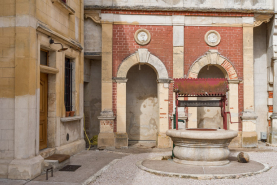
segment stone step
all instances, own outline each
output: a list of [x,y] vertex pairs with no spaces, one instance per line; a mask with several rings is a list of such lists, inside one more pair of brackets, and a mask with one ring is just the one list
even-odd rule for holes
[[59,169],[58,170],[62,168],[70,163],[70,157],[69,155],[61,154],[54,154],[44,159],[44,171],[47,171],[45,170],[51,167],[53,167],[54,171],[55,169]]

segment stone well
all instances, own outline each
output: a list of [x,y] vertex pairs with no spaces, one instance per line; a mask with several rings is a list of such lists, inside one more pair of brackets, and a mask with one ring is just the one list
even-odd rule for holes
[[232,139],[238,135],[237,131],[228,130],[220,129],[195,129],[173,130],[167,130],[166,134],[171,137],[175,146],[173,150],[174,156],[174,161],[178,163],[193,165],[209,166],[216,166],[225,165],[230,162],[228,159],[230,152],[228,146]]

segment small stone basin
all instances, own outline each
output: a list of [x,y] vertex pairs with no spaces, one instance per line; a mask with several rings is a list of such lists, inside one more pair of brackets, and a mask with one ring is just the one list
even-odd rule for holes
[[230,162],[228,159],[230,152],[228,148],[230,141],[238,135],[237,131],[228,130],[220,129],[199,129],[195,128],[197,129],[169,130],[166,133],[167,136],[171,137],[175,146],[173,150],[174,156],[174,161],[178,163],[186,164],[190,165],[213,166],[225,165]]

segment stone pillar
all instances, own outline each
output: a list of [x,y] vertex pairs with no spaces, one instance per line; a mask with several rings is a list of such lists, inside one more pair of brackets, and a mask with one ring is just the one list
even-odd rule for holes
[[117,131],[115,134],[115,147],[118,148],[127,148],[128,146],[128,136],[126,130],[126,87],[127,79],[125,78],[116,78],[115,80],[117,83],[117,115]]
[[104,23],[106,24],[102,24],[102,51],[101,78],[102,79],[101,94],[102,105],[101,107],[102,111],[107,110],[112,110],[112,61],[112,38],[113,28],[113,24],[109,23]]
[[112,110],[112,95],[113,91],[112,84],[112,40],[113,26],[112,22],[102,22],[102,53],[101,76],[101,109],[102,111],[99,117],[98,117],[100,121],[100,133],[98,136],[98,147],[114,147],[114,136],[113,129],[109,128],[114,126],[114,118],[115,120],[114,114]]
[[[229,84],[229,89],[230,89],[228,93],[229,94],[228,97],[229,98],[228,101],[229,110],[231,114],[231,118],[232,122],[238,122],[239,113],[238,104],[238,88],[239,80],[228,80]],[[236,123],[232,124],[229,122],[229,124],[228,129],[238,131],[238,125],[240,124]]]
[[[15,107],[14,144],[14,158],[9,165],[8,170],[8,179],[31,179],[41,174],[43,159],[38,153],[37,155],[39,139],[39,125],[37,122],[37,111],[39,103],[36,95],[39,94],[39,81],[40,77],[39,72],[39,66],[37,54],[37,35],[36,30],[29,21],[16,21],[15,36],[15,86]],[[35,15],[35,4],[28,3],[30,1],[22,2],[16,2],[15,8],[16,14],[16,20],[27,19],[36,19],[31,15]]]
[[244,101],[244,109],[241,117],[242,121],[242,147],[257,147],[257,142],[256,121],[257,117],[255,113],[254,106],[254,70],[253,47],[253,26],[245,25],[244,24],[243,31],[243,83],[244,95],[243,93]]
[[270,140],[272,144],[277,144],[277,59],[276,59],[274,60],[273,61],[273,76],[274,74],[273,81],[273,112],[270,118],[271,118],[272,127],[271,130],[271,138]]
[[100,132],[98,136],[98,147],[114,148],[115,144],[114,129],[114,121],[115,117],[113,114],[113,112],[108,110],[109,111],[102,111],[98,117],[98,118],[100,121]]
[[[173,78],[183,78],[184,76],[184,16],[173,16]],[[186,127],[186,123],[187,116],[186,116],[185,112],[185,108],[181,107],[178,108],[179,119],[183,119],[185,122],[185,123],[179,123],[179,128],[181,129]],[[175,93],[173,93],[173,114],[175,114]],[[179,99],[182,100],[182,98]]]
[[157,147],[160,148],[168,148],[172,147],[172,143],[173,144],[170,138],[171,137],[166,136],[166,132],[169,128],[169,121],[168,112],[169,102],[168,98],[169,92],[169,84],[171,80],[172,79],[158,79],[158,92],[159,112],[159,121],[157,137]]
[[[238,85],[240,81],[238,80],[228,80],[229,84],[229,92],[228,99],[229,97],[228,104],[229,110],[231,114],[231,118],[232,122],[238,122],[239,115],[238,96]],[[233,139],[229,145],[229,148],[241,148],[242,146],[242,133],[240,130],[238,133],[238,136]],[[231,124],[229,121],[228,129],[238,131],[239,125],[239,123],[237,123]]]

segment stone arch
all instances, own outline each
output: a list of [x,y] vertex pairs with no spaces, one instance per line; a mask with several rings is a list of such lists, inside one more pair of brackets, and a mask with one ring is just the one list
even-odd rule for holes
[[227,80],[238,80],[238,76],[235,68],[233,64],[226,58],[219,54],[217,50],[211,50],[207,52],[203,55],[204,56],[199,57],[191,66],[188,73],[188,77],[191,78],[197,78],[200,71],[204,66],[209,65],[215,65],[221,69],[224,70],[222,71],[228,75],[225,76],[229,79]]
[[157,81],[157,90],[159,111],[158,115],[158,132],[156,142],[158,148],[171,147],[171,141],[165,141],[166,135],[165,133],[169,128],[168,116],[169,108],[168,97],[169,99],[169,83],[171,83],[171,79],[168,77],[168,73],[166,67],[160,59],[149,52],[148,49],[138,49],[138,51],[131,55],[122,62],[118,69],[117,76],[113,79],[116,83],[116,107],[117,133],[124,133],[127,137],[126,116],[127,111],[126,106],[126,84],[128,80],[126,77],[128,72],[131,67],[137,64],[143,65],[144,64],[148,65],[156,72],[158,80]]
[[155,71],[158,77],[158,79],[168,79],[168,73],[166,68],[162,61],[160,59],[149,52],[148,49],[138,49],[138,51],[128,57],[124,60],[123,61],[119,67],[117,74],[117,78],[126,78],[128,72],[131,67],[137,64],[145,64],[151,66]]

